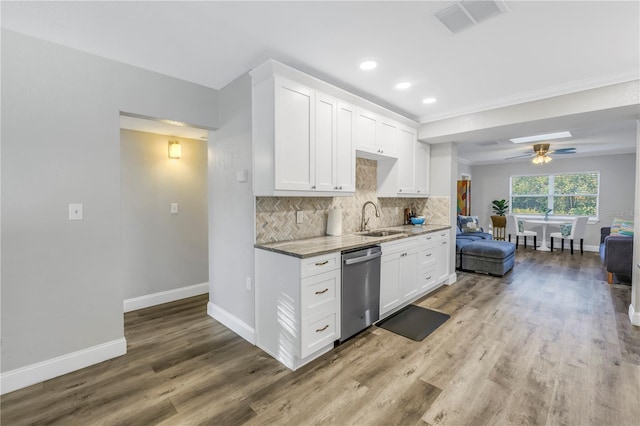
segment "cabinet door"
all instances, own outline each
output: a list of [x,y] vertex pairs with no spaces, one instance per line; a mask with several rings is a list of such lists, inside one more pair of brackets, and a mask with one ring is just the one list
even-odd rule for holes
[[398,179],[399,193],[405,193],[412,194],[416,192],[415,186],[416,160],[415,155],[416,133],[408,129],[400,128],[398,134]]
[[276,78],[275,91],[275,190],[311,190],[315,176],[315,107],[314,94],[312,89],[284,79]]
[[401,300],[400,277],[400,255],[403,253],[394,253],[387,255],[383,255],[381,259],[381,271],[380,294],[380,315],[381,315],[391,310],[400,304]]
[[398,125],[394,122],[380,117],[377,122],[376,145],[378,149],[377,152],[383,155],[388,156],[395,157],[397,153]]
[[449,278],[449,258],[450,256],[449,251],[450,247],[449,240],[449,231],[438,232],[437,245],[437,263],[438,283],[439,283]]
[[348,192],[355,192],[355,150],[353,145],[355,134],[355,120],[356,116],[355,109],[350,105],[343,102],[338,102],[337,129],[335,165],[334,167],[335,173],[335,189],[339,191]]
[[377,151],[376,138],[376,116],[370,112],[362,109],[358,109],[357,122],[357,147],[362,150],[375,153]]
[[430,159],[430,145],[416,141],[415,146],[415,193],[427,196],[429,193],[429,181]]
[[334,191],[334,163],[336,143],[337,119],[337,101],[333,98],[326,95],[320,92],[316,92],[315,123],[315,190],[320,191]]
[[418,290],[417,275],[418,255],[417,251],[415,251],[401,253],[400,258],[399,279],[401,288],[402,300],[405,301],[418,294]]

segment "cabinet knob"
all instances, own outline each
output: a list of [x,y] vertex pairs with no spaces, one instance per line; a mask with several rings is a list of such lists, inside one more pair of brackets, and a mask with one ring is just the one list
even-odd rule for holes
[[402,189],[399,189],[398,192],[402,192]]
[[420,193],[421,192],[418,188],[417,192]]
[[343,189],[342,186],[339,186],[338,189],[341,190]]

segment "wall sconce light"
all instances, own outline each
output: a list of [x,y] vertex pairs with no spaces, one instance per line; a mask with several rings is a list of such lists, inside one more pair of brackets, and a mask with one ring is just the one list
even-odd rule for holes
[[177,141],[169,141],[168,144],[168,157],[171,159],[180,159],[181,157],[181,146],[179,142]]

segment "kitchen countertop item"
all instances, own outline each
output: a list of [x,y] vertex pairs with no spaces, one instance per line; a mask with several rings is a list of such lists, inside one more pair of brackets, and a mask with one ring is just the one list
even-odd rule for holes
[[294,240],[261,244],[255,244],[254,247],[300,258],[306,258],[334,252],[347,250],[374,245],[380,243],[419,235],[442,230],[451,229],[450,225],[433,225],[418,226],[410,225],[382,228],[385,230],[400,231],[400,233],[376,237],[363,236],[364,232],[353,234],[338,236],[324,236],[298,240]]

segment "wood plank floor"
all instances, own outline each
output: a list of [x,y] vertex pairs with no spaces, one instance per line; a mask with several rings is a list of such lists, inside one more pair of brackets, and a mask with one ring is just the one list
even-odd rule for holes
[[374,326],[296,372],[291,372],[257,348],[244,341],[205,314],[207,297],[199,297],[125,314],[128,354],[1,397],[1,425],[53,424],[66,425],[305,425],[309,424],[418,425],[640,425],[640,328],[631,326],[627,314],[630,297],[630,285],[608,285],[597,254],[549,253],[518,249],[515,269],[503,278],[460,272],[458,283],[440,289],[416,303],[451,315],[450,320],[422,342],[415,342]]

